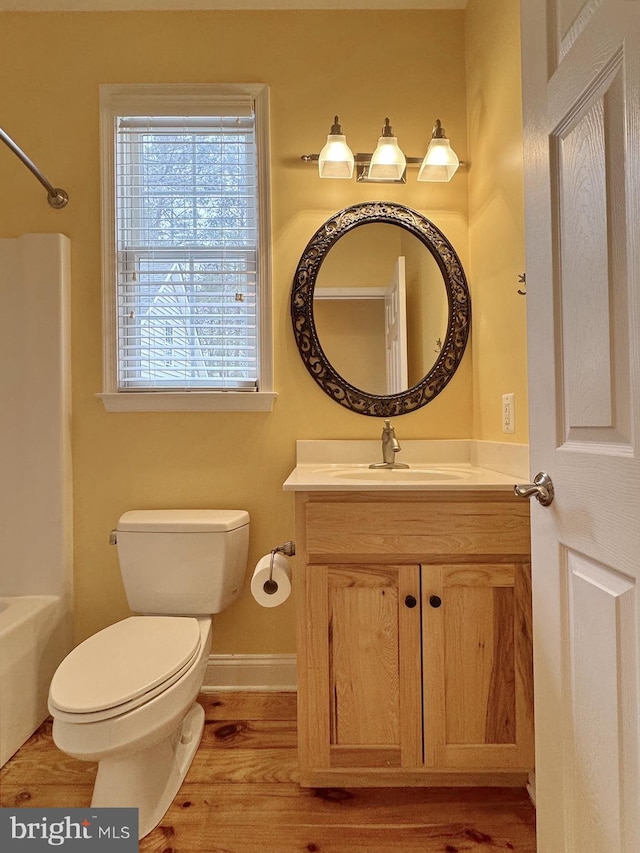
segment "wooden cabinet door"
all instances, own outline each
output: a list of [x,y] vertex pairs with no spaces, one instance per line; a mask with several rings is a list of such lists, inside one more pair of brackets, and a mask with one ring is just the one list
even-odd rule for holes
[[533,767],[533,728],[531,624],[530,615],[530,569],[527,563],[496,564],[435,565],[422,567],[423,603],[423,661],[425,728],[424,738],[426,767],[453,770],[527,770]]
[[382,771],[401,768],[419,768],[423,765],[420,624],[420,586],[419,567],[410,565],[314,565],[308,567],[306,579],[307,647],[307,687],[309,698],[306,710],[308,739],[306,759],[314,770],[378,768]]

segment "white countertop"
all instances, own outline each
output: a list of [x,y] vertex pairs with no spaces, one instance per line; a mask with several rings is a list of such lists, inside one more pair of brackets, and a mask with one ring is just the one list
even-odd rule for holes
[[397,461],[407,463],[409,469],[369,469],[370,462],[378,462],[381,452],[380,442],[371,440],[297,441],[297,465],[283,485],[284,491],[355,491],[494,490],[511,491],[516,482],[526,482],[528,478],[528,447],[524,445],[477,442],[469,440],[410,440],[401,442],[402,450],[396,457]]

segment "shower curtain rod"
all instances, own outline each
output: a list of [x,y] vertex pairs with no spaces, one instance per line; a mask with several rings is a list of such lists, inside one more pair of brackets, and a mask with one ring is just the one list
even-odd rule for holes
[[68,202],[68,194],[62,189],[53,187],[36,166],[33,162],[11,138],[5,131],[0,128],[0,138],[19,158],[45,188],[48,194],[48,201],[51,206],[56,209],[60,209],[66,206]]

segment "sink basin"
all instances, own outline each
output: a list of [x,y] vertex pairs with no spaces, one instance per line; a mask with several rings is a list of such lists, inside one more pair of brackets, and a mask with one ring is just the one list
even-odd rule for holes
[[370,468],[362,466],[345,467],[334,467],[326,471],[327,476],[337,479],[377,482],[425,482],[455,480],[463,479],[469,476],[469,472],[461,470],[448,470],[436,468],[413,467],[406,469],[394,469]]
[[[505,490],[513,493],[514,478],[489,469],[478,467],[464,461],[454,460],[442,463],[438,460],[410,462],[410,468],[397,469],[369,468],[365,461],[351,462],[343,458],[333,462],[312,460],[299,463],[284,484],[285,491],[403,491],[482,490]],[[379,448],[371,447],[373,453]]]
[[[298,440],[296,444],[296,466],[283,484],[284,491],[305,492],[374,492],[378,491],[399,492],[454,492],[498,490],[513,493],[514,482],[528,477],[528,458],[525,446],[505,444],[505,448],[521,448],[524,453],[515,452],[505,461],[495,448],[472,448],[466,441],[412,440],[402,441],[402,452],[398,460],[409,464],[409,468],[392,469],[368,468],[369,464],[381,460],[380,440]],[[496,461],[500,455],[500,470],[478,465],[480,450],[487,451],[486,461]],[[517,476],[502,472],[508,466],[526,472]]]

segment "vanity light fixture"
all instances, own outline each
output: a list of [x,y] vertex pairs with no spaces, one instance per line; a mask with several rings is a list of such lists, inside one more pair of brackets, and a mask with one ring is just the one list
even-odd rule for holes
[[358,153],[354,155],[348,145],[337,115],[336,115],[325,145],[319,154],[307,154],[300,157],[305,162],[317,162],[320,178],[352,178],[355,166],[357,182],[406,183],[406,166],[420,166],[417,181],[450,181],[461,163],[451,146],[439,119],[435,123],[427,152],[424,157],[406,157],[400,147],[387,117],[374,153]]
[[432,132],[432,137],[417,177],[417,181],[449,182],[461,163],[452,148],[439,119],[438,118]]

